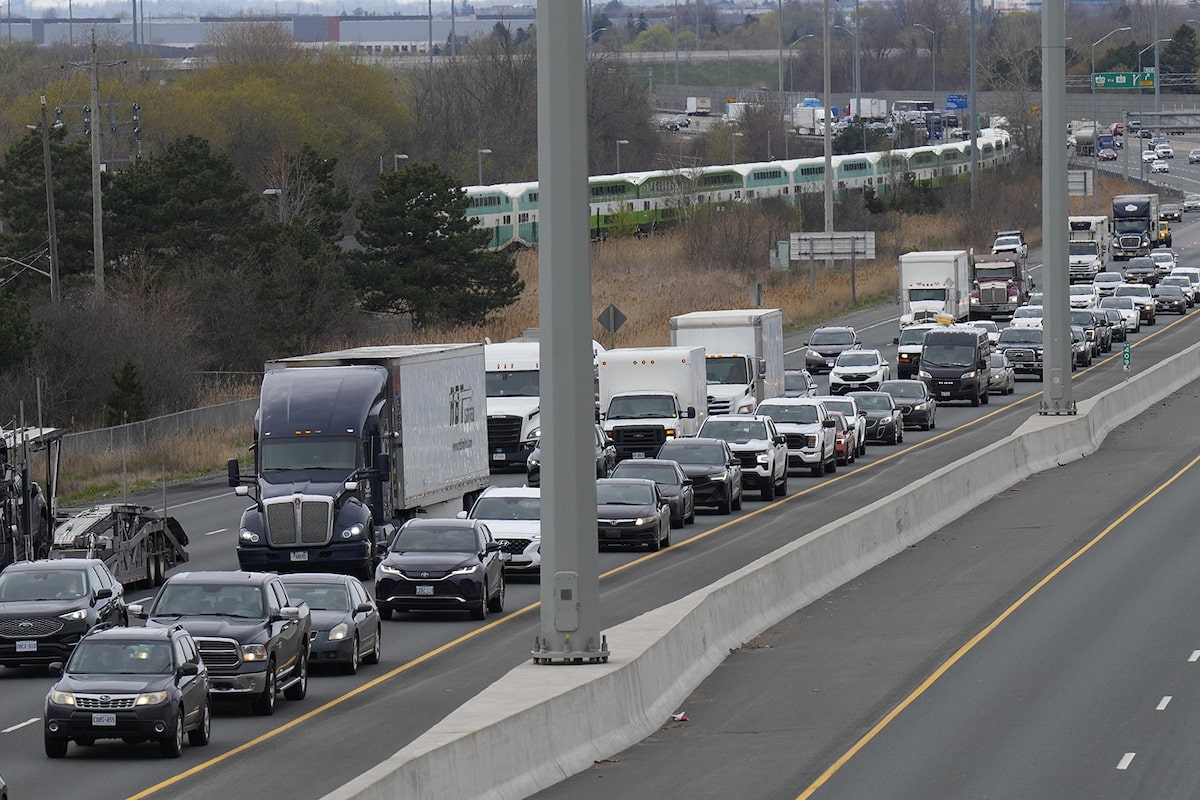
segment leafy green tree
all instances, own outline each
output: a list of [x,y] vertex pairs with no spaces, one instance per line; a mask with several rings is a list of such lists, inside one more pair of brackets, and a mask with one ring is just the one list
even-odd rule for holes
[[31,318],[29,305],[24,299],[15,296],[7,290],[0,290],[0,306],[5,310],[0,316],[0,374],[21,368],[29,362],[32,351],[37,342],[38,332]]
[[[1190,74],[1194,75],[1200,62],[1200,49],[1197,42],[1197,34],[1192,26],[1185,24],[1176,29],[1170,42],[1166,43],[1160,55],[1160,63],[1161,71],[1166,74],[1177,73]],[[1167,91],[1184,92],[1193,91],[1191,86],[1168,87]]]
[[350,270],[351,284],[357,289],[363,308],[370,311],[410,314],[417,329],[435,324],[481,324],[491,312],[512,304],[525,288],[509,255],[485,250],[491,233],[476,227],[469,213],[469,200],[451,177],[432,164],[414,164],[400,171],[385,174],[374,192],[358,211],[362,248]]
[[147,415],[146,408],[147,403],[146,389],[141,380],[136,364],[130,359],[126,359],[112,378],[113,387],[107,399],[105,406],[106,423],[111,426],[145,419]]
[[655,25],[639,33],[632,44],[632,50],[641,51],[666,52],[674,47],[674,39],[669,28],[665,25]]

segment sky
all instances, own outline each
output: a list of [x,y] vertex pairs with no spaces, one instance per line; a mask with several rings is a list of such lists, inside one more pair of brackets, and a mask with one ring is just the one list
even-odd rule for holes
[[[426,14],[429,1],[398,0],[261,0],[146,0],[144,14],[156,16],[190,16],[216,14],[231,15],[253,9],[283,13],[335,14],[360,8],[369,13],[390,14]],[[3,13],[38,18],[45,16],[48,11],[61,18],[76,16],[113,16],[131,12],[134,0],[16,0],[0,0],[4,5]],[[535,0],[470,0],[474,6],[535,4]],[[433,0],[434,14],[449,13],[450,0]]]

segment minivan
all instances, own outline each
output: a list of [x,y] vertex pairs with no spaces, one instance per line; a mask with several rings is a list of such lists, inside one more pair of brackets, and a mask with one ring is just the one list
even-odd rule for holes
[[973,407],[989,403],[990,359],[992,344],[985,330],[968,326],[947,326],[927,331],[922,348],[918,377],[926,383],[931,393],[940,400],[967,399]]

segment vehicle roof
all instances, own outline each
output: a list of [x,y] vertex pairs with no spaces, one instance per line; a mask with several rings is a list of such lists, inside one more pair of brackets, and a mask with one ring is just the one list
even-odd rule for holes
[[520,487],[488,486],[479,496],[480,498],[485,497],[540,497],[540,487]]
[[21,561],[15,562],[4,569],[5,572],[12,571],[42,571],[53,568],[77,570],[83,570],[95,565],[103,565],[103,560],[91,558],[63,558],[61,559],[41,559],[33,561]]
[[764,399],[759,405],[760,409],[763,405],[796,406],[817,405],[823,402],[821,398],[817,397],[773,397]]
[[885,396],[889,398],[893,396],[885,392],[877,391],[856,391],[847,393],[848,395],[857,396]]
[[743,413],[741,414],[722,414],[710,415],[706,418],[705,422],[712,420],[725,420],[762,421],[769,418],[765,415]]
[[692,437],[678,438],[664,443],[664,447],[671,445],[685,446],[694,445],[710,445],[714,444],[727,447],[728,443],[726,440],[712,437],[698,437]]
[[480,522],[480,520],[469,518],[462,519],[452,518],[416,518],[406,521],[401,527],[402,529],[413,528],[475,528]]
[[899,385],[916,384],[925,385],[924,381],[913,379],[889,379],[881,382],[881,387],[887,385]]
[[669,465],[674,466],[678,466],[679,462],[672,459],[648,458],[643,458],[639,459],[626,459],[617,464],[615,469],[619,469],[623,466],[647,465],[656,466]]
[[190,571],[177,573],[168,577],[167,581],[173,583],[193,583],[197,584],[228,583],[262,584],[278,576],[273,573],[230,570],[225,571],[217,570],[208,570],[206,571]]
[[167,640],[178,634],[187,634],[186,630],[178,626],[162,626],[140,627],[115,626],[111,627],[94,629],[86,634],[86,639],[113,639],[122,641]]
[[351,576],[333,573],[321,573],[317,572],[309,573],[302,572],[296,573],[280,574],[280,578],[286,584],[343,584],[347,583]]
[[825,332],[849,332],[854,333],[855,329],[850,326],[821,326],[815,329],[814,328],[814,333],[818,331]]
[[600,484],[609,485],[631,485],[657,487],[656,481],[643,478],[598,478],[596,482],[599,486]]

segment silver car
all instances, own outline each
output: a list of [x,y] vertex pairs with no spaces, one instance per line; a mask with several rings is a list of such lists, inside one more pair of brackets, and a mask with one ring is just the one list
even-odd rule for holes
[[1015,370],[1005,354],[1000,352],[993,352],[990,357],[990,364],[991,372],[989,381],[988,392],[1004,395],[1012,395],[1015,390]]

